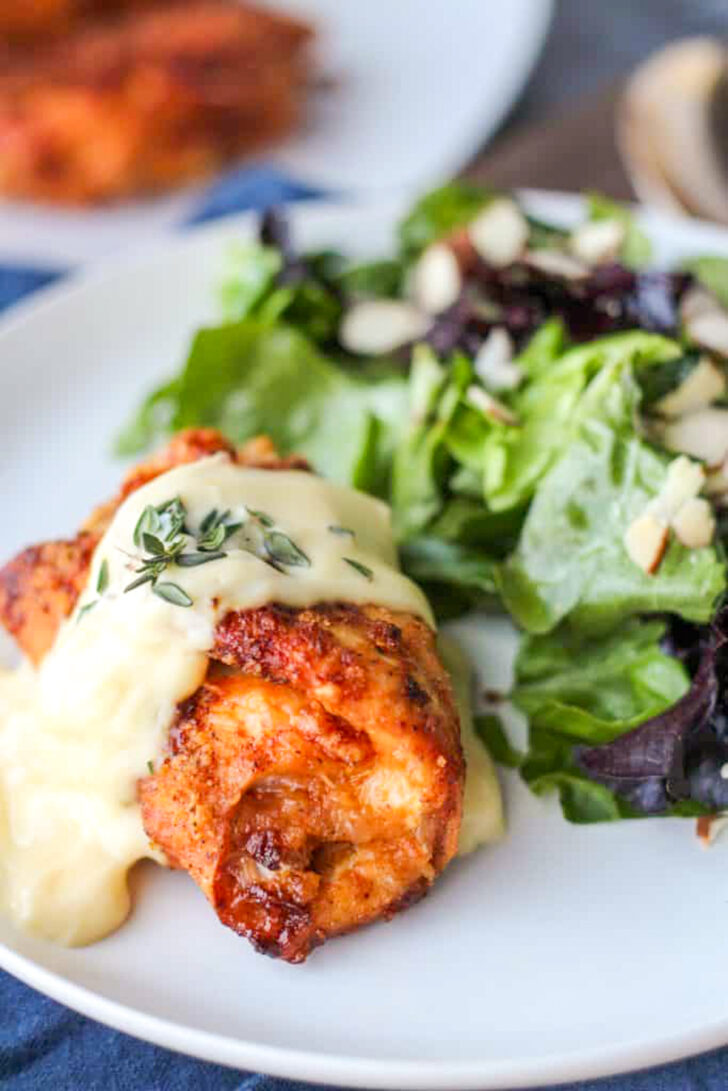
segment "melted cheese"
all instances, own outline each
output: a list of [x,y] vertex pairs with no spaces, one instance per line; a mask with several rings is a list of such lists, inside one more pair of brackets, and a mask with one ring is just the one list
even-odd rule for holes
[[[98,939],[119,925],[128,913],[127,871],[141,857],[161,858],[144,836],[136,785],[159,756],[177,704],[196,690],[203,679],[216,623],[227,611],[277,602],[299,607],[332,600],[377,604],[417,614],[432,624],[430,610],[421,591],[398,571],[388,508],[375,499],[299,471],[266,471],[239,467],[222,454],[171,470],[138,490],[123,502],[95,553],[88,588],[37,672],[26,666],[0,680],[0,896],[5,911],[23,930],[65,944],[82,944]],[[177,606],[152,594],[149,583],[125,593],[140,563],[133,532],[146,505],[157,506],[179,496],[187,508],[187,526],[195,529],[212,509],[227,510],[244,526],[225,543],[226,556],[196,567],[170,567],[159,579],[173,581],[193,601],[190,607]],[[260,557],[264,527],[250,512],[261,512],[307,556],[309,564],[276,569]],[[100,572],[108,573],[107,585],[98,593]],[[353,534],[332,532],[331,527],[348,528]]]

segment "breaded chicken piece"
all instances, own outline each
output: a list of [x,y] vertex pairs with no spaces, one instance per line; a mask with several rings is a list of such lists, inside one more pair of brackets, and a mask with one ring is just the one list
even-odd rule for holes
[[[145,830],[173,866],[184,868],[200,886],[221,920],[263,952],[297,963],[326,939],[395,913],[423,895],[457,850],[465,771],[450,681],[437,656],[434,634],[420,618],[375,606],[325,602],[304,610],[275,604],[228,613],[218,625],[205,684],[178,708],[161,763],[138,784]],[[70,563],[74,543],[48,544],[27,552],[0,572],[0,619],[37,661],[53,641],[49,619],[64,617],[85,580],[78,574],[91,563],[90,541],[97,541],[123,497],[172,466],[221,451],[243,464],[276,469],[291,463],[276,459],[271,443],[259,438],[237,452],[214,431],[196,430],[179,434],[161,453],[130,472],[116,500],[97,510],[78,539],[75,566]],[[32,557],[43,556],[46,565],[39,580]],[[61,573],[75,573],[60,595]],[[48,578],[56,557],[58,580]]]
[[273,606],[229,614],[219,627],[213,657],[236,670],[231,676],[212,671],[205,685],[182,708],[170,737],[170,755],[156,774],[141,783],[141,797],[146,833],[195,878],[224,923],[251,940],[258,950],[297,963],[323,940],[396,912],[423,895],[456,850],[461,814],[463,773],[458,724],[448,680],[435,654],[433,634],[421,620],[380,608],[326,604],[305,611]]
[[307,47],[312,31],[303,23],[253,7],[223,0],[189,0],[121,14],[118,18],[82,28],[2,66],[0,78],[0,192],[13,196],[77,204],[103,202],[146,191],[163,189],[207,175],[235,157],[285,135],[298,120],[307,76]]
[[25,44],[68,31],[74,25],[90,17],[104,17],[129,8],[150,7],[155,0],[3,0],[0,4],[0,41]]

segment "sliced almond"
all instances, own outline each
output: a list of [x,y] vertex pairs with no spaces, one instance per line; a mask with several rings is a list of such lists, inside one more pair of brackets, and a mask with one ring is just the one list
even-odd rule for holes
[[728,453],[728,410],[715,407],[709,407],[686,415],[657,427],[655,433],[665,447],[670,450],[687,454],[704,462],[709,466],[717,466],[723,463]]
[[722,498],[728,494],[728,465],[725,460],[722,464],[709,470],[707,474],[703,491],[706,495],[712,497],[715,503],[720,503]]
[[443,243],[435,243],[425,249],[415,266],[412,275],[412,293],[415,304],[427,314],[436,315],[444,311],[456,302],[460,294],[462,286],[462,278],[457,257],[451,248]]
[[499,198],[494,200],[469,224],[468,233],[475,250],[484,261],[495,267],[503,267],[513,263],[520,257],[527,243],[529,232],[528,223],[516,203],[509,198]]
[[700,357],[697,364],[679,386],[657,402],[654,408],[660,415],[675,418],[706,407],[723,395],[726,390],[726,381],[723,371],[708,357]]
[[685,330],[690,340],[701,347],[724,357],[728,357],[728,313],[722,309],[702,314],[686,323]]
[[[708,849],[713,843],[728,826],[728,815],[724,812],[713,815],[703,815],[698,818],[696,822],[696,832],[703,848]],[[721,776],[723,776],[723,771],[721,768]]]
[[509,408],[495,398],[480,386],[472,384],[466,392],[467,401],[486,416],[500,423],[508,425],[518,425],[518,419]]
[[618,256],[626,235],[625,225],[617,219],[604,219],[584,223],[570,235],[569,246],[574,257],[590,266],[615,260]]
[[422,337],[430,327],[431,320],[411,303],[394,300],[367,300],[353,305],[344,316],[339,329],[339,341],[349,352],[365,355],[376,355],[388,353]]
[[527,252],[523,261],[531,268],[547,276],[570,281],[582,279],[588,275],[588,267],[582,262],[564,252],[557,250],[542,249]]
[[716,522],[710,503],[706,499],[699,497],[693,497],[684,503],[672,520],[672,526],[679,541],[688,548],[695,549],[707,547],[712,542],[715,530]]
[[685,323],[704,314],[715,310],[719,305],[714,295],[702,286],[694,285],[684,295],[680,303],[680,318]]
[[524,377],[520,367],[513,363],[514,345],[509,333],[504,327],[495,327],[489,333],[476,354],[473,362],[474,370],[487,389],[496,393],[502,390],[512,390],[518,387]]
[[699,465],[683,455],[669,463],[665,480],[657,495],[649,504],[646,510],[665,523],[670,523],[685,503],[699,494],[705,481],[705,470]]
[[623,541],[630,559],[648,575],[655,574],[664,554],[668,543],[668,530],[667,525],[650,512],[645,512],[631,523],[624,535]]
[[686,334],[691,341],[701,347],[724,357],[728,357],[728,312],[711,293],[701,287],[695,287],[687,292],[681,303],[680,310]]

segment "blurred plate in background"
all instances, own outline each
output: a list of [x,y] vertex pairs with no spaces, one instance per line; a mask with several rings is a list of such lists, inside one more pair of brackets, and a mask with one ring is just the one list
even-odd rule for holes
[[[547,35],[553,0],[511,0],[506,4],[483,0],[372,0],[360,4],[335,0],[270,0],[269,6],[302,16],[317,26],[319,67],[328,86],[312,93],[307,125],[265,158],[300,180],[329,191],[346,191],[363,197],[385,189],[427,185],[456,171],[491,136],[522,89]],[[90,260],[140,242],[190,216],[203,190],[190,190],[104,209],[67,210],[6,201],[0,202],[0,259],[61,265]]]

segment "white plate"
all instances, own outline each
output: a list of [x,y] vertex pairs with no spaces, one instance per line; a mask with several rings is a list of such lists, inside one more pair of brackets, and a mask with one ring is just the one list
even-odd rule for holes
[[[595,1076],[672,1059],[728,1041],[728,863],[726,843],[707,853],[698,848],[690,821],[666,820],[580,828],[564,823],[555,802],[535,800],[512,776],[507,783],[510,832],[504,844],[454,864],[426,900],[398,918],[326,946],[301,968],[269,961],[220,925],[188,877],[145,865],[137,876],[136,912],[118,933],[94,947],[69,951],[30,941],[0,924],[0,961],[5,968],[53,997],[99,1020],[166,1046],[240,1067],[333,1084],[409,1088],[507,1088]],[[108,457],[109,438],[145,389],[181,361],[191,329],[214,314],[214,288],[225,245],[251,227],[249,219],[241,218],[212,226],[57,289],[18,309],[0,325],[0,428],[2,432],[0,556],[46,536],[70,533],[92,504],[109,494],[120,472]],[[395,213],[393,208],[318,208],[295,210],[299,238],[309,246],[342,243],[363,254],[386,250]],[[478,618],[457,626],[480,662],[483,681],[493,687],[508,684],[509,627]],[[664,260],[705,249],[728,252],[728,234],[715,228],[650,218]],[[536,214],[569,219],[577,214],[574,199],[541,196],[532,203]]]
[[[320,70],[332,76],[336,84],[329,91],[312,96],[307,126],[264,158],[301,180],[331,192],[365,193],[414,185],[427,186],[432,180],[455,172],[491,135],[522,88],[546,36],[554,0],[412,0],[269,0],[270,5],[299,15],[319,26]],[[18,259],[64,265],[96,258],[145,239],[189,217],[203,191],[194,189],[157,199],[125,203],[115,208],[82,212],[44,208],[17,202],[0,202],[0,260]]]

